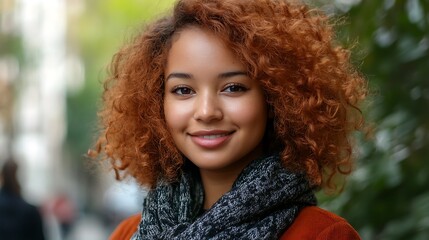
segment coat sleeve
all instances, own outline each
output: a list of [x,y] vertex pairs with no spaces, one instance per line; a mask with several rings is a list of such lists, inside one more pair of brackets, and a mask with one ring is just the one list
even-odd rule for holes
[[332,239],[341,240],[359,240],[361,239],[357,232],[351,227],[351,225],[346,222],[337,222],[328,227],[324,230],[318,235],[317,240],[328,240]]
[[113,232],[109,238],[109,240],[129,240],[135,232],[137,229],[140,222],[140,218],[141,218],[140,214],[138,214],[130,217],[121,222],[116,228]]
[[317,207],[311,206],[303,209],[299,214],[293,223],[280,238],[282,240],[333,240],[331,239],[340,240],[359,240],[361,239],[355,229],[344,219],[332,213]]

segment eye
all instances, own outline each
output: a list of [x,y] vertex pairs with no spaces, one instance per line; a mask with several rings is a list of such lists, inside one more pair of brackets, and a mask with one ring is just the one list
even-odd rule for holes
[[225,87],[223,91],[224,92],[232,93],[237,92],[244,92],[248,90],[248,88],[241,84],[233,83],[234,84],[230,84]]
[[176,88],[175,86],[171,92],[178,95],[190,95],[195,93],[191,88],[184,86],[177,86]]

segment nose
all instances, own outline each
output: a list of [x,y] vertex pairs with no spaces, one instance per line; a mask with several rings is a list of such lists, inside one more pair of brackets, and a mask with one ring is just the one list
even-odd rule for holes
[[216,93],[203,93],[197,98],[195,102],[194,117],[195,120],[203,122],[209,122],[221,120],[223,117],[223,113],[222,108]]

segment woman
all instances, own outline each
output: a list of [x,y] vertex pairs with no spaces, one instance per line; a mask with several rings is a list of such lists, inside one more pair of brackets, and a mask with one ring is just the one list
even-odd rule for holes
[[277,0],[182,0],[177,2],[172,14],[151,24],[132,42],[117,53],[112,63],[111,78],[105,83],[104,107],[100,114],[104,130],[99,137],[93,156],[104,153],[104,158],[109,159],[118,179],[123,176],[121,172],[132,176],[142,185],[150,189],[143,205],[142,213],[125,220],[112,235],[110,239],[360,239],[355,230],[343,219],[317,207],[314,192],[322,188],[335,189],[337,176],[349,175],[352,165],[352,147],[348,137],[355,130],[361,130],[363,123],[359,105],[366,95],[365,81],[349,63],[349,52],[334,42],[332,29],[324,15],[300,3]]

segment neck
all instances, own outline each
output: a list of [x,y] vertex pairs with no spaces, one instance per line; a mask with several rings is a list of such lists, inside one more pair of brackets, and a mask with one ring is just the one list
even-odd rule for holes
[[251,152],[240,160],[225,168],[212,170],[208,169],[200,169],[200,175],[204,190],[204,201],[203,208],[207,209],[211,208],[213,204],[219,200],[224,194],[231,190],[232,186],[239,175],[242,171],[247,165],[258,157],[262,155],[262,149],[260,145]]

